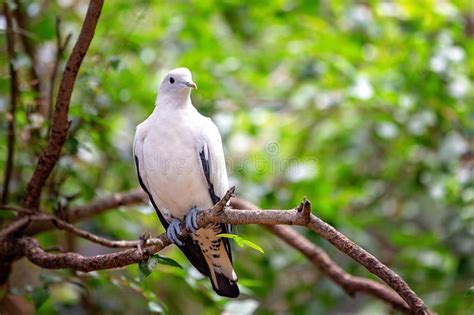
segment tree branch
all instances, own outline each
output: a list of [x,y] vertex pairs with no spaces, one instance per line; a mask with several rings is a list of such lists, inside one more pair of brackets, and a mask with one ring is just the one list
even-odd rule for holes
[[4,228],[4,229],[0,230],[0,240],[2,240],[8,237],[14,235],[16,231],[17,232],[21,230],[28,225],[31,221],[31,219],[29,215],[25,216],[22,216],[15,220]]
[[7,154],[5,166],[4,181],[3,189],[0,203],[4,204],[8,203],[9,186],[13,171],[14,164],[15,130],[16,121],[15,116],[17,104],[18,90],[18,82],[17,73],[14,65],[15,55],[15,41],[13,29],[13,22],[11,13],[6,2],[3,5],[4,16],[6,17],[6,38],[7,54],[9,63],[10,83],[10,107],[6,115],[6,120],[8,125],[7,130]]
[[[55,269],[70,268],[85,272],[123,267],[139,262],[151,255],[160,251],[171,243],[165,232],[154,239],[149,239],[145,241],[146,247],[142,248],[124,250],[116,253],[86,257],[76,253],[51,254],[43,250],[35,239],[31,237],[23,237],[17,241],[19,251],[33,263],[43,268],[50,269]],[[211,217],[217,214],[222,213],[225,206],[232,194],[230,189],[221,201],[206,211]],[[183,226],[181,226],[181,233],[182,237],[187,237],[191,232]],[[30,219],[36,218],[40,219],[40,215],[31,216]],[[79,231],[74,226],[75,232]],[[66,222],[64,226],[68,225]]]
[[[128,241],[124,240],[120,240],[116,241],[107,239],[96,235],[78,228],[73,225],[62,220],[53,215],[43,213],[29,216],[30,221],[49,221],[53,224],[58,228],[69,232],[78,236],[82,238],[109,248],[131,248],[138,247],[144,245],[160,245],[163,243],[158,239],[153,239],[153,238],[141,240]],[[2,236],[0,234],[0,239]]]
[[304,209],[305,209],[307,201],[303,200],[303,205],[297,208],[284,211],[280,210],[266,210],[262,211],[254,210],[249,210],[243,211],[228,209],[210,216],[207,212],[203,212],[198,218],[198,222],[199,226],[204,226],[211,223],[226,223],[236,225],[240,224],[293,225],[297,225],[304,226],[314,231],[333,245],[338,249],[362,265],[370,272],[378,277],[398,293],[407,303],[415,314],[427,314],[428,310],[424,303],[414,292],[402,278],[372,255],[349,239],[333,227],[312,214],[308,216]]
[[49,99],[47,115],[49,127],[50,128],[52,118],[54,97],[53,97],[57,74],[62,57],[65,50],[72,36],[68,34],[63,44],[62,41],[61,30],[60,26],[62,22],[58,16],[56,19],[56,52],[55,59],[53,67],[51,74],[49,90]]
[[103,0],[91,0],[86,15],[79,37],[67,62],[60,85],[56,99],[56,107],[53,116],[53,123],[47,146],[46,147],[39,158],[36,168],[28,184],[25,195],[22,201],[22,206],[26,208],[37,209],[39,206],[39,202],[42,190],[45,183],[60,156],[61,151],[67,137],[69,127],[68,116],[68,111],[75,80],[82,62],[92,40],[101,11],[103,4]]
[[71,207],[68,212],[68,221],[73,222],[87,218],[89,218],[120,206],[128,206],[142,204],[148,202],[148,197],[144,191],[140,188],[136,189],[128,192],[116,193],[110,196],[98,199],[88,204],[79,206]]
[[[353,296],[357,293],[362,292],[380,299],[388,303],[394,308],[399,310],[407,314],[411,313],[411,309],[405,301],[391,289],[384,285],[368,279],[353,276],[347,273],[332,260],[323,249],[314,244],[290,227],[281,225],[268,225],[264,227],[289,245],[302,253],[319,271],[327,276],[336,283],[343,288],[348,295]],[[243,209],[260,210],[257,206],[247,201],[237,198],[232,198],[231,203],[232,207],[236,209]]]
[[[315,216],[311,214],[310,203],[305,199],[298,208],[287,210],[240,210],[224,209],[225,202],[218,203],[209,210],[198,213],[198,226],[205,226],[212,223],[247,224],[256,224],[277,225],[281,224],[306,226],[320,235],[341,251],[351,257],[385,282],[400,295],[410,307],[411,313],[418,314],[428,314],[428,310],[421,299],[412,291],[403,279],[369,253],[351,241],[331,226]],[[164,247],[170,244],[167,235],[163,234],[158,237],[157,245],[151,246],[147,245],[142,252],[140,249],[132,249],[110,254],[91,257],[84,257],[75,253],[52,255],[41,250],[32,238],[23,238],[18,242],[24,254],[34,263],[46,268],[72,268],[83,271],[89,271],[103,269],[116,268],[141,261],[145,256],[155,253]],[[383,296],[403,310],[403,307],[399,300],[393,298],[393,294],[385,288],[377,294],[373,293],[374,284],[368,280],[357,284],[359,290],[365,290],[377,296]],[[353,278],[343,280],[344,288],[350,292],[354,293]],[[323,259],[321,264],[331,262],[325,253],[319,250],[317,257]],[[182,237],[188,236],[190,232],[181,224]],[[331,273],[334,278],[337,274],[346,276],[346,274],[339,274],[340,270],[332,269]],[[227,193],[225,198],[230,198],[231,193]],[[276,233],[282,232],[280,228]],[[314,256],[314,248],[319,248],[312,246]]]
[[70,268],[84,272],[88,272],[96,270],[100,270],[118,268],[140,262],[147,257],[159,251],[170,243],[165,234],[161,234],[159,238],[163,245],[157,245],[153,247],[145,247],[142,252],[140,249],[128,249],[116,253],[86,257],[76,253],[50,254],[42,249],[34,238],[26,237],[19,240],[18,244],[22,249],[24,255],[33,263],[43,268],[52,269],[57,269]]

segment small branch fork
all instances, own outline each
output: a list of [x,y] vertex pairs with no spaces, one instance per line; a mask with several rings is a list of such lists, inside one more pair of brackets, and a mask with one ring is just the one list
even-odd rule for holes
[[[297,208],[286,210],[260,210],[253,205],[241,210],[225,208],[234,193],[236,187],[232,187],[218,203],[206,211],[199,212],[197,220],[200,227],[215,223],[242,224],[255,224],[268,225],[270,230],[285,241],[305,254],[316,266],[339,284],[351,295],[358,291],[366,292],[384,300],[396,308],[411,314],[429,314],[428,310],[421,299],[413,292],[402,278],[372,255],[354,243],[336,229],[312,214],[310,202],[305,198]],[[42,249],[33,237],[25,237],[15,240],[21,252],[18,256],[25,256],[33,263],[41,267],[50,269],[69,268],[85,272],[122,267],[131,264],[136,263],[172,244],[164,233],[155,238],[145,238],[134,241],[114,241],[103,238],[77,228],[71,224],[49,214],[41,213],[29,215],[15,221],[0,233],[4,240],[12,240],[8,236],[31,222],[38,221],[51,221],[57,228],[65,230],[87,240],[112,248],[130,248],[116,253],[87,257],[74,253],[50,254]],[[372,273],[381,279],[396,292],[399,296],[394,295],[393,291],[383,285],[367,279],[362,279],[348,275],[329,258],[326,253],[290,228],[277,225],[298,225],[306,227],[314,231],[332,244],[342,252],[354,259]],[[184,238],[191,232],[181,223],[181,231]]]

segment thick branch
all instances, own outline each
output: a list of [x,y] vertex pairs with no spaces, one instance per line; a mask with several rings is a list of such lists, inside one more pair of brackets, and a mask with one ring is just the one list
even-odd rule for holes
[[25,195],[22,201],[22,206],[26,208],[37,209],[39,205],[40,196],[45,183],[60,156],[61,151],[67,137],[69,127],[68,116],[68,111],[75,80],[82,62],[92,40],[101,11],[104,0],[91,0],[86,15],[79,37],[67,62],[60,85],[56,99],[56,107],[53,116],[53,123],[47,146],[46,147],[39,158],[36,168],[28,184]]
[[14,221],[5,227],[4,229],[0,230],[0,240],[4,239],[15,234],[17,231],[21,230],[28,225],[31,221],[31,220],[30,216],[21,216],[20,218]]
[[[270,231],[288,244],[302,253],[319,271],[327,276],[344,289],[346,293],[352,296],[360,292],[376,297],[388,303],[394,308],[399,310],[407,314],[411,314],[411,309],[404,300],[391,289],[384,285],[368,279],[353,276],[347,273],[332,260],[323,249],[314,244],[290,227],[281,225],[268,225],[264,227]],[[235,197],[231,202],[232,207],[238,209],[243,209],[260,210],[257,206],[247,201]]]
[[10,108],[6,114],[7,128],[7,154],[5,166],[4,181],[3,189],[1,199],[1,204],[6,204],[8,201],[9,186],[11,178],[13,172],[14,162],[15,131],[15,116],[17,104],[18,90],[18,82],[17,73],[14,65],[15,55],[15,46],[12,17],[6,1],[3,5],[4,16],[6,17],[6,38],[7,54],[9,63],[10,83]]
[[61,25],[61,21],[58,16],[56,19],[56,52],[55,59],[53,67],[51,74],[49,90],[49,99],[47,113],[48,120],[48,124],[51,124],[53,104],[54,100],[53,93],[54,95],[54,90],[56,83],[56,78],[61,60],[64,52],[71,38],[71,34],[68,34],[63,44],[62,40],[61,31],[60,23]]

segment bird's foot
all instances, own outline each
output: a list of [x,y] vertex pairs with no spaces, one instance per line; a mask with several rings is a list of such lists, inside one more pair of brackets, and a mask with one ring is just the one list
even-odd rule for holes
[[181,236],[181,230],[180,226],[181,222],[177,219],[172,219],[167,229],[166,233],[170,241],[175,244],[179,246],[183,246],[184,244],[180,239],[179,241],[179,236]]
[[185,217],[185,224],[188,229],[193,233],[195,233],[199,227],[198,228],[197,220],[197,216],[200,211],[196,206],[193,206]]
[[144,233],[140,235],[139,239],[141,240],[143,244],[141,245],[146,245],[146,241],[151,238],[151,233],[149,232],[144,232]]

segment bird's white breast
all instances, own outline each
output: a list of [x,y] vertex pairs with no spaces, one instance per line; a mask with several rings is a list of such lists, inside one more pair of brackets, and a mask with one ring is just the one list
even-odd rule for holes
[[201,166],[196,144],[203,126],[201,116],[196,112],[182,112],[180,113],[166,113],[149,122],[148,131],[143,141],[143,151],[144,165],[150,192],[158,207],[168,221],[170,215],[175,218],[182,219],[194,205],[202,210],[212,206],[207,184]]

